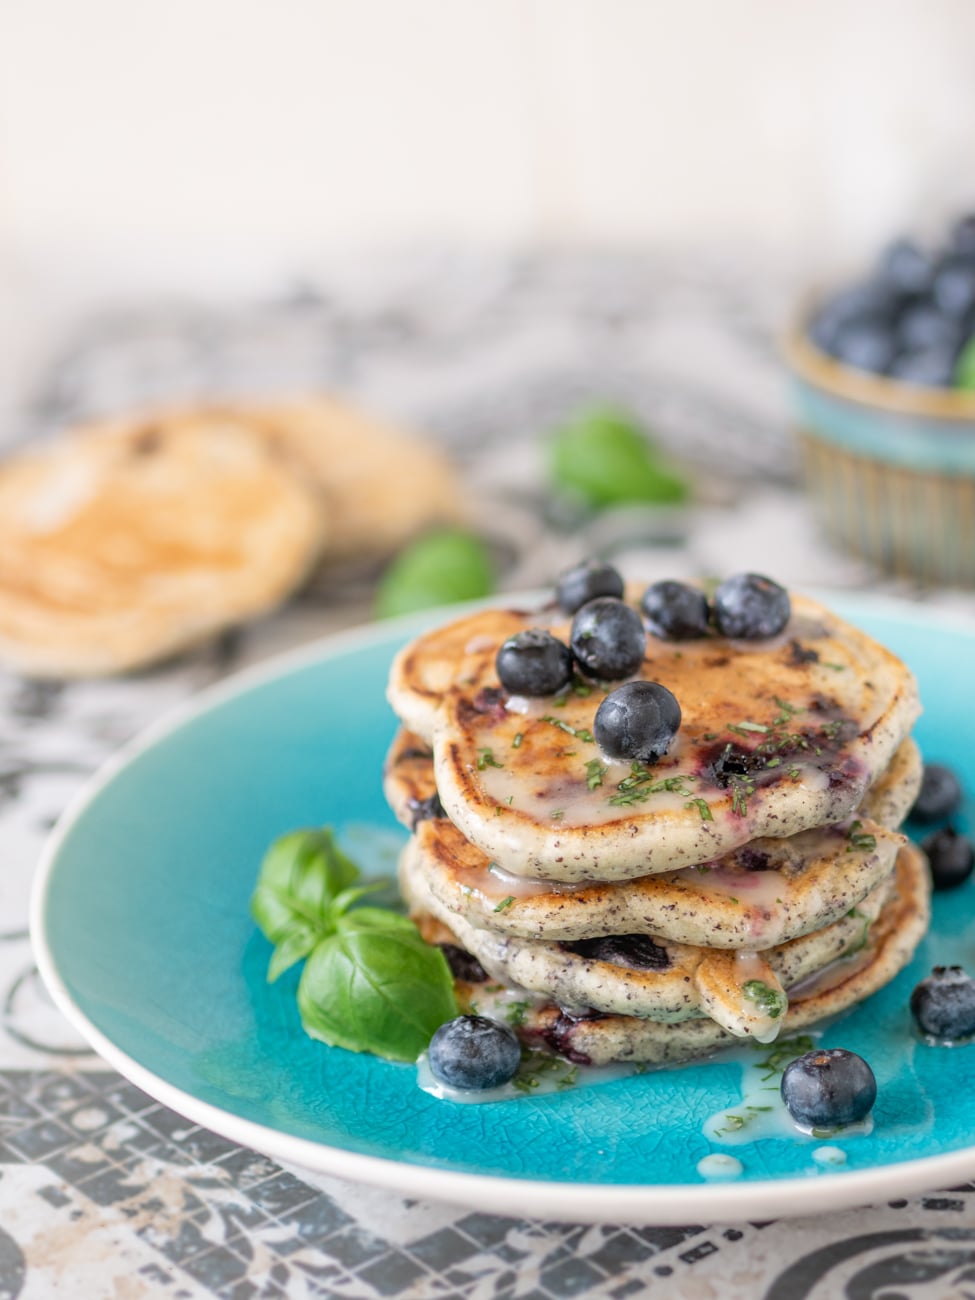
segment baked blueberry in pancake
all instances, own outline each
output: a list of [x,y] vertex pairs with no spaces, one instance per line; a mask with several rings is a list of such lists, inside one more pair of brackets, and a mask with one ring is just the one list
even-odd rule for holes
[[[737,1036],[710,1016],[700,1015],[667,1022],[634,1015],[601,1013],[590,1008],[565,1009],[553,998],[537,997],[489,978],[485,981],[457,980],[457,993],[463,1007],[474,1005],[479,1013],[511,1020],[523,1041],[529,1046],[544,1046],[569,1059],[588,1065],[621,1061],[667,1064],[693,1059],[735,1042]],[[900,851],[890,896],[866,931],[862,946],[835,957],[813,975],[790,987],[788,1007],[779,1018],[779,1035],[783,1037],[847,1010],[890,982],[910,960],[928,925],[930,888],[924,856],[911,844]],[[458,944],[455,932],[432,914],[419,907],[413,913],[429,942]]]
[[913,740],[904,740],[889,768],[868,792],[854,819],[782,839],[766,838],[735,849],[713,862],[622,882],[587,882],[569,885],[518,876],[487,857],[447,819],[437,797],[429,751],[417,737],[401,731],[390,750],[385,781],[386,795],[400,819],[415,831],[407,853],[439,904],[476,926],[523,938],[583,939],[606,934],[641,933],[676,942],[719,948],[768,948],[838,920],[890,874],[903,837],[894,832],[914,800],[922,762]]

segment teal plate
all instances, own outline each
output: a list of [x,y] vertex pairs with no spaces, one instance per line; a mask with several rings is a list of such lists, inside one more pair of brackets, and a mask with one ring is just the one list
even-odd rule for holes
[[[822,1043],[853,1048],[870,1060],[880,1082],[873,1134],[845,1140],[843,1168],[819,1167],[810,1142],[786,1135],[724,1147],[704,1137],[704,1120],[741,1099],[741,1056],[549,1094],[473,1106],[439,1101],[418,1088],[414,1068],[327,1047],[303,1035],[288,977],[270,987],[264,979],[270,949],[249,918],[248,903],[263,850],[274,837],[296,826],[327,823],[346,829],[367,825],[398,833],[381,793],[381,764],[396,723],[383,698],[393,652],[418,630],[446,616],[442,612],[333,638],[210,690],[117,756],[57,827],[40,867],[32,905],[32,932],[39,966],[56,1003],[101,1055],[142,1089],[192,1120],[272,1156],[327,1173],[497,1212],[580,1221],[681,1222],[780,1216],[856,1204],[975,1176],[975,1048],[932,1048],[914,1037],[906,1005],[912,987],[935,964],[975,964],[975,883],[936,898],[933,929],[910,969],[865,1004],[827,1027]],[[829,603],[906,659],[918,676],[926,711],[916,733],[926,755],[954,765],[969,792],[975,791],[975,631],[917,608],[846,596]],[[700,1158],[723,1150],[744,1167],[735,1181],[707,1182],[696,1169]]]

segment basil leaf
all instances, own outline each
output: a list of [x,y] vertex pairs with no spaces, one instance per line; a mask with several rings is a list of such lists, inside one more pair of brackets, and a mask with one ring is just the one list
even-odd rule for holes
[[330,913],[335,898],[355,883],[360,871],[337,847],[330,829],[319,830],[300,830],[284,835],[273,843],[264,858],[251,904],[251,914],[267,938],[274,944],[284,941],[293,929],[310,927],[322,936],[332,930]]
[[379,879],[364,885],[355,886],[345,889],[334,898],[332,905],[332,915],[336,918],[347,912],[356,903],[362,898],[385,888],[390,883],[385,879]]
[[267,973],[267,981],[272,984],[286,971],[297,962],[305,958],[322,938],[322,933],[308,926],[297,925],[282,938],[275,948],[270,961]]
[[366,927],[335,934],[321,941],[307,960],[298,988],[298,1006],[305,1031],[313,1038],[357,1052],[368,1051],[392,1060],[415,1061],[439,1026],[457,1015],[452,978],[442,951],[424,943],[417,932],[398,925],[379,929]]
[[650,435],[639,427],[630,415],[611,407],[599,407],[582,411],[556,431],[549,447],[549,469],[551,481],[556,490],[581,499],[593,510],[626,503],[679,504],[689,497],[689,483],[654,443]]
[[354,909],[336,918],[336,929],[342,933],[349,933],[359,929],[389,930],[409,933],[419,939],[415,923],[403,914],[384,908],[367,906]]
[[450,529],[428,533],[402,550],[385,571],[378,586],[376,601],[376,615],[381,619],[435,606],[488,596],[495,588],[495,577],[491,557],[485,544],[476,536],[458,530]]

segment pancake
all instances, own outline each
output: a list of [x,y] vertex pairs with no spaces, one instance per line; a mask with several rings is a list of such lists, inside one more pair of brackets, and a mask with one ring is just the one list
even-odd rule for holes
[[436,916],[453,930],[462,946],[496,980],[548,998],[569,1012],[617,1014],[668,1022],[707,1016],[736,1036],[768,1041],[776,1036],[788,1001],[786,989],[813,975],[834,960],[865,946],[871,927],[892,889],[893,881],[882,883],[846,916],[828,926],[763,952],[730,951],[657,941],[635,934],[568,944],[550,940],[525,940],[474,927],[442,906],[415,867],[414,857],[406,852],[400,862],[400,889],[412,908]]
[[327,560],[388,556],[420,532],[437,524],[461,524],[466,514],[461,485],[446,456],[429,441],[407,435],[354,406],[333,396],[321,395],[239,407],[240,414],[262,432],[274,448],[300,471],[303,478],[321,492],[330,524]]
[[849,822],[801,833],[790,838],[756,840],[711,863],[630,881],[567,885],[523,878],[501,868],[473,845],[445,817],[425,817],[436,794],[429,752],[413,733],[401,732],[394,742],[386,765],[386,793],[399,818],[416,829],[408,850],[414,866],[441,905],[474,925],[518,937],[572,940],[634,932],[690,945],[763,950],[836,921],[862,900],[891,871],[903,838],[866,815],[877,809],[898,825],[914,800],[920,782],[921,758],[912,739],[904,742],[857,812],[857,830]]
[[90,426],[41,449],[9,458],[0,468],[0,659],[27,673],[48,676],[75,676],[118,672],[148,664],[275,606],[305,579],[327,537],[327,521],[316,498],[252,429],[234,416],[190,412],[150,419],[131,419]]
[[[553,1002],[526,1003],[517,990],[504,990],[495,985],[458,980],[456,987],[461,1006],[504,1020],[514,998],[519,1014],[507,1017],[526,1045],[546,1047],[573,1061],[597,1065],[620,1061],[660,1064],[676,1063],[706,1055],[740,1040],[711,1019],[699,1018],[662,1022],[626,1015],[571,1016]],[[867,946],[850,958],[838,958],[807,983],[792,988],[789,1007],[781,1019],[780,1038],[806,1028],[851,1008],[891,981],[910,960],[929,922],[930,885],[926,860],[914,845],[906,845],[897,857],[896,891],[869,930]],[[453,931],[429,913],[416,915],[425,937],[431,942],[457,944]]]
[[[437,789],[447,815],[478,848],[513,874],[564,882],[624,880],[709,862],[758,837],[783,837],[848,818],[887,766],[920,712],[915,682],[907,667],[880,645],[808,598],[794,596],[790,621],[781,636],[761,642],[733,642],[716,635],[677,644],[648,633],[641,676],[667,685],[680,703],[683,721],[669,752],[651,768],[608,760],[591,737],[595,710],[614,684],[581,683],[559,696],[531,699],[511,696],[500,687],[493,662],[503,640],[530,627],[544,626],[567,642],[571,623],[556,609],[482,611],[420,638],[400,652],[392,666],[388,695],[395,712],[432,747]],[[640,588],[630,587],[627,598],[637,600]]]

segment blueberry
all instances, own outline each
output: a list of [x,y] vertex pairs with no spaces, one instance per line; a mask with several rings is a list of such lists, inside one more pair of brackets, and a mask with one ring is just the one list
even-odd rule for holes
[[967,257],[975,257],[975,212],[962,216],[953,226],[951,242],[955,251]]
[[885,373],[896,355],[896,342],[892,326],[888,321],[878,318],[865,317],[846,323],[838,328],[832,350],[834,355],[845,364],[858,369],[874,373]]
[[628,934],[593,938],[561,944],[563,948],[587,959],[600,961],[635,970],[667,970],[672,963],[667,948],[648,936],[639,934]]
[[852,285],[837,294],[821,305],[813,317],[809,329],[810,336],[817,345],[832,354],[836,354],[837,339],[841,330],[852,323],[866,319],[885,319],[893,314],[896,303],[896,296],[889,285],[881,281],[871,280]]
[[663,639],[679,641],[704,637],[709,632],[709,610],[706,596],[698,589],[677,581],[665,580],[649,586],[642,597],[641,608],[651,631]]
[[646,651],[646,635],[639,614],[621,600],[609,597],[599,597],[585,604],[575,615],[571,631],[571,648],[577,662],[582,670],[590,676],[606,680],[617,680],[631,675],[641,667]]
[[595,598],[605,596],[621,598],[624,592],[624,581],[618,571],[611,565],[590,558],[564,571],[557,580],[556,595],[561,609],[567,614],[574,614],[582,605]]
[[910,1010],[920,1032],[928,1037],[947,1042],[967,1038],[975,1034],[975,981],[959,966],[936,966],[930,975],[916,986],[910,997]]
[[905,310],[898,320],[897,331],[897,341],[899,346],[908,352],[922,351],[932,348],[946,348],[956,354],[962,339],[962,331],[958,320],[944,315],[932,302],[922,301]]
[[868,1115],[876,1099],[877,1087],[873,1071],[863,1058],[842,1048],[813,1050],[791,1062],[784,1071],[781,1083],[781,1096],[792,1118],[802,1127],[814,1129],[840,1127],[858,1122]]
[[477,1015],[463,1015],[440,1026],[434,1034],[428,1050],[428,1061],[432,1073],[438,1081],[452,1087],[468,1090],[482,1090],[498,1087],[510,1081],[518,1069],[521,1057],[520,1044],[512,1029],[502,1023]]
[[778,584],[763,575],[747,573],[733,576],[724,581],[716,590],[713,601],[715,623],[721,634],[734,639],[757,640],[773,637],[783,630],[790,618],[791,606],[788,592]]
[[460,946],[450,943],[439,943],[439,947],[448,963],[451,973],[455,980],[470,983],[482,983],[488,980],[488,974],[477,959]]
[[547,631],[540,629],[529,629],[506,640],[500,648],[496,657],[496,671],[503,686],[511,693],[530,696],[541,696],[553,694],[569,684],[573,675],[573,661],[569,648]]
[[960,783],[953,770],[943,764],[933,763],[925,763],[923,770],[923,774],[919,792],[909,815],[913,820],[923,823],[930,823],[950,815],[958,809],[962,799],[962,791]]
[[917,294],[923,292],[930,282],[932,271],[932,258],[912,240],[901,238],[890,245],[881,256],[879,267],[881,277],[896,290],[905,294]]
[[891,365],[888,372],[890,376],[904,383],[922,387],[952,387],[954,380],[956,348],[933,348],[903,353],[897,357]]
[[667,751],[681,724],[681,709],[676,699],[668,689],[657,682],[639,681],[625,684],[607,695],[596,712],[593,728],[595,739],[609,757],[622,760],[637,760],[646,764],[656,761]]
[[934,279],[932,289],[934,298],[939,307],[946,315],[958,318],[965,317],[975,305],[975,258],[950,253],[939,264]]
[[924,839],[921,846],[928,858],[933,888],[938,892],[957,887],[967,880],[975,867],[975,849],[970,839],[960,834],[950,825],[935,832]]
[[408,803],[408,808],[410,815],[410,827],[414,832],[421,821],[425,820],[440,819],[445,817],[445,812],[439,797],[439,793],[436,791],[425,799],[409,798]]

